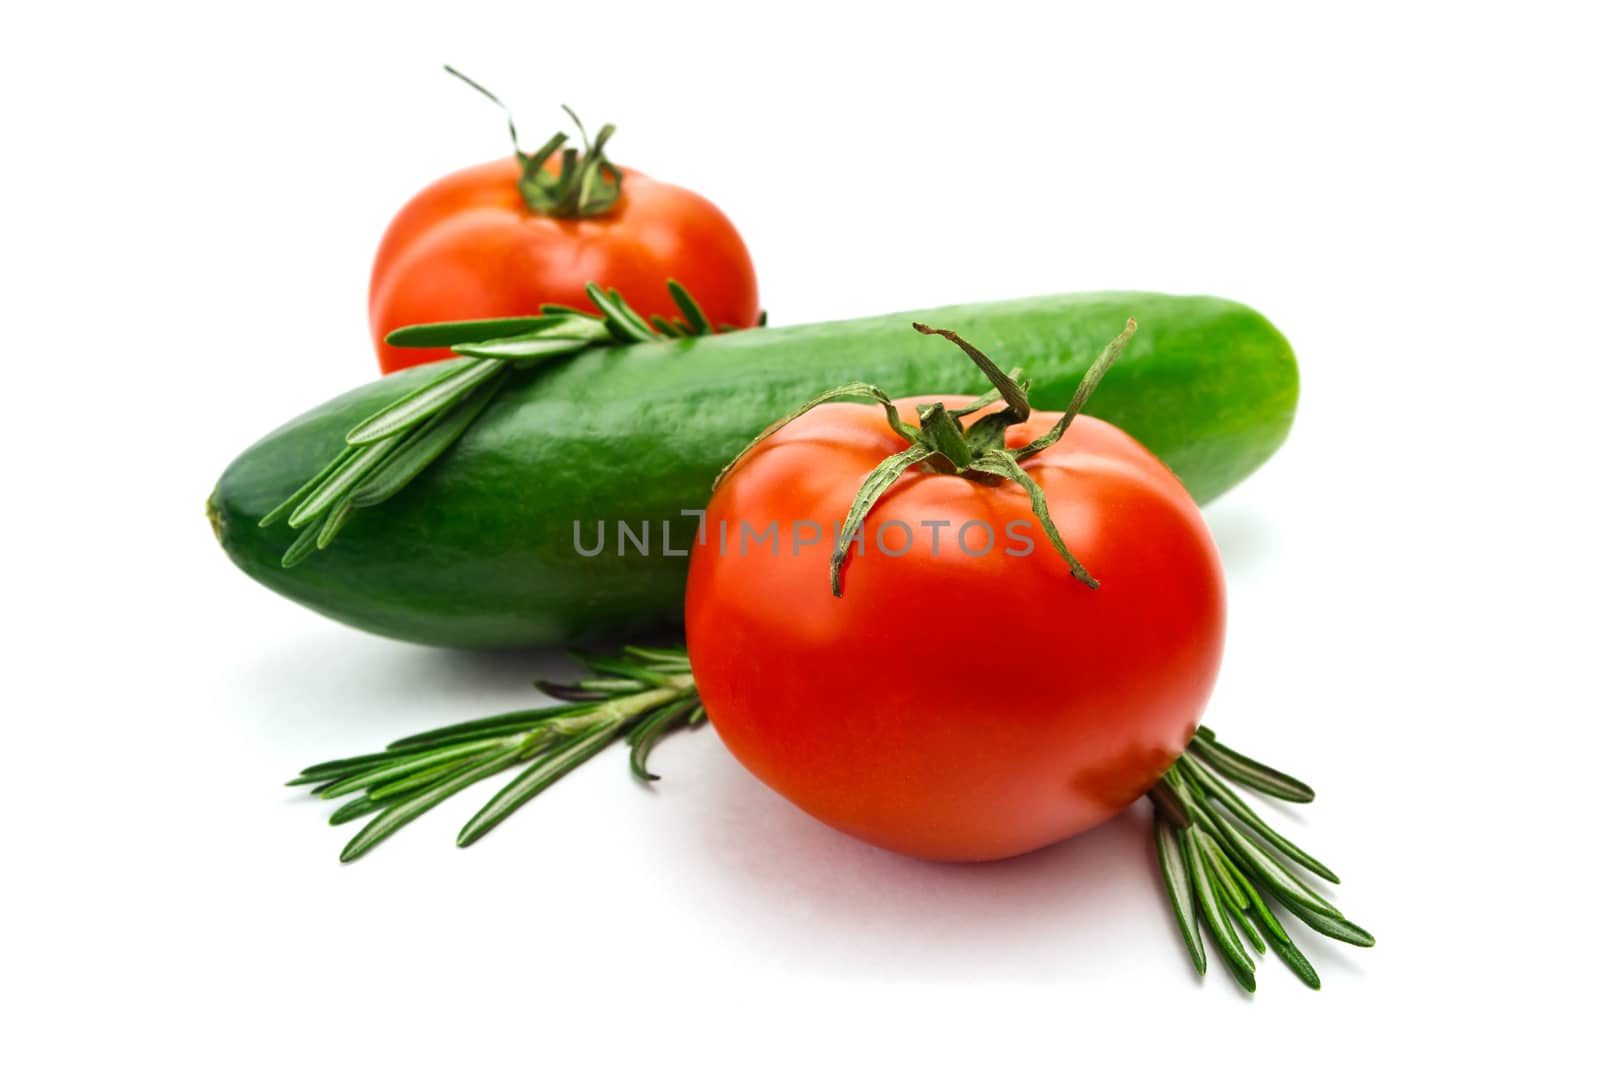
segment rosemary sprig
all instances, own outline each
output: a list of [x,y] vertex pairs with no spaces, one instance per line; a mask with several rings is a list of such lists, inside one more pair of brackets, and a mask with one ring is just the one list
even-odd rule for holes
[[648,323],[614,290],[606,291],[591,282],[585,290],[598,315],[559,305],[544,305],[540,315],[404,327],[389,334],[387,342],[398,347],[447,347],[463,358],[444,364],[444,371],[363,420],[347,433],[345,449],[300,488],[260,520],[262,528],[284,521],[300,534],[286,550],[280,563],[290,568],[331,543],[356,510],[377,506],[402,490],[456,442],[493,399],[510,374],[527,371],[551,359],[596,348],[713,334],[719,332],[684,287],[669,279],[667,290],[684,317],[670,320],[655,315]]
[[[631,749],[629,767],[636,780],[647,783],[658,779],[647,767],[654,744],[669,733],[698,726],[706,720],[686,650],[625,646],[618,656],[576,655],[592,674],[577,683],[537,682],[538,689],[562,703],[469,721],[401,738],[380,752],[329,761],[305,768],[288,786],[311,786],[318,797],[346,800],[329,816],[332,826],[371,818],[345,847],[340,860],[354,861],[416,817],[469,786],[520,765],[524,769],[467,822],[456,839],[461,848],[472,844],[556,781],[620,739]],[[1320,977],[1285,929],[1272,905],[1289,912],[1318,934],[1365,948],[1375,939],[1288,870],[1272,851],[1334,883],[1333,873],[1265,824],[1227,784],[1295,782],[1301,795],[1311,794],[1304,784],[1234,752],[1214,760],[1215,734],[1202,726],[1188,748],[1151,791],[1155,852],[1184,946],[1198,974],[1206,974],[1205,928],[1233,978],[1246,990],[1255,991],[1256,957],[1271,949],[1305,985],[1320,989]]]
[[1270,947],[1307,986],[1320,989],[1320,977],[1281,924],[1269,903],[1269,899],[1302,920],[1313,932],[1365,948],[1376,943],[1372,935],[1344,917],[1337,907],[1291,872],[1278,855],[1332,883],[1339,881],[1332,871],[1266,824],[1229,785],[1229,781],[1281,799],[1307,803],[1315,794],[1304,783],[1218,744],[1213,731],[1202,726],[1186,750],[1151,791],[1158,858],[1179,931],[1198,974],[1205,975],[1206,961],[1200,929],[1207,929],[1236,981],[1249,992],[1255,989],[1255,960],[1245,949],[1245,940],[1259,956]]
[[374,815],[346,846],[340,860],[354,861],[415,818],[466,787],[521,764],[527,767],[467,823],[457,838],[458,846],[469,846],[535,796],[621,736],[633,750],[629,766],[640,781],[655,781],[646,763],[655,742],[669,732],[705,721],[685,651],[629,648],[618,658],[578,656],[597,675],[573,685],[538,683],[540,690],[565,702],[553,707],[524,710],[458,724],[399,739],[381,752],[325,762],[306,768],[287,785],[314,785],[314,794],[331,799],[359,794],[331,814],[333,826]]

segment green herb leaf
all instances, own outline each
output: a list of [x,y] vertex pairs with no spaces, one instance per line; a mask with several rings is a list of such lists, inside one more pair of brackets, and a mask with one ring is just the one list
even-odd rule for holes
[[1314,800],[1315,792],[1305,783],[1198,735],[1191,741],[1189,752],[1202,760],[1210,767],[1225,777],[1267,795],[1293,802],[1306,803]]
[[1247,876],[1223,852],[1222,857],[1228,868],[1249,899],[1249,910],[1270,939],[1285,945],[1292,945],[1291,939],[1268,907],[1266,902]]
[[1242,911],[1248,905],[1249,901],[1243,890],[1236,882],[1215,839],[1203,829],[1195,828],[1193,832],[1196,844],[1211,871],[1214,883],[1231,904]]
[[657,339],[656,335],[618,298],[601,290],[597,284],[591,282],[586,287],[586,295],[605,316],[607,326],[613,329],[621,342],[649,342]]
[[1305,984],[1314,989],[1321,989],[1320,978],[1314,968],[1290,938],[1268,905],[1245,880],[1244,884],[1252,899],[1250,915],[1270,945],[1283,961]]
[[1260,934],[1247,917],[1246,908],[1225,893],[1219,895],[1237,932],[1241,932],[1258,954],[1265,954],[1266,945]]
[[289,786],[298,786],[336,778],[392,761],[393,755],[389,753],[374,753],[360,756],[322,762],[303,769],[297,777],[285,784]]
[[316,545],[318,550],[325,549],[348,521],[352,513],[351,501],[347,498],[334,506],[326,515],[317,532]]
[[384,807],[382,803],[369,796],[361,796],[353,799],[337,809],[331,814],[328,821],[329,825],[336,826],[344,824],[365,816]]
[[280,565],[286,569],[296,566],[315,550],[318,535],[320,531],[317,526],[308,526],[301,531],[295,541],[288,547],[280,561]]
[[1264,882],[1271,892],[1287,905],[1294,902],[1308,909],[1336,918],[1341,914],[1335,906],[1302,882],[1247,836],[1222,819],[1214,817],[1208,825],[1220,833],[1246,868]]
[[269,512],[259,521],[258,527],[267,528],[287,517],[315,490],[353,458],[357,451],[355,447],[346,445],[337,457],[291,495]]
[[687,328],[680,323],[667,319],[658,314],[652,314],[649,318],[650,325],[658,332],[670,338],[681,338],[691,336]]
[[527,334],[545,327],[550,321],[549,317],[541,315],[443,322],[405,326],[390,332],[384,339],[388,345],[405,348],[436,348],[479,343]]
[[504,371],[508,365],[502,361],[468,359],[455,366],[435,380],[396,401],[362,422],[347,434],[347,443],[354,445],[369,444],[391,437],[423,421],[490,378]]
[[659,776],[649,772],[647,764],[649,756],[659,738],[675,726],[683,724],[691,713],[699,707],[698,696],[691,696],[665,706],[641,719],[632,729],[626,739],[630,749],[630,770],[638,780],[645,782],[659,780]]
[[476,343],[455,345],[453,351],[459,355],[474,358],[497,360],[523,365],[581,351],[595,344],[591,340],[547,336],[543,334],[529,334]]
[[1207,769],[1199,760],[1183,755],[1180,760],[1185,770],[1191,774],[1203,790],[1229,812],[1280,852],[1306,869],[1335,884],[1340,881],[1333,871],[1277,832],[1258,815],[1216,775]]
[[418,748],[432,747],[442,743],[455,743],[477,736],[502,736],[519,733],[557,718],[588,712],[601,706],[601,701],[586,704],[558,705],[549,707],[522,710],[476,719],[407,736],[388,745],[388,754],[392,759],[396,753]]
[[1294,914],[1313,930],[1328,937],[1360,947],[1372,947],[1376,942],[1372,934],[1341,916],[1330,915],[1306,906],[1298,900],[1280,896],[1279,899],[1286,909]]
[[582,693],[592,693],[616,695],[640,692],[647,688],[645,683],[628,678],[610,677],[601,677],[582,680],[576,684],[576,690]]
[[451,446],[477,418],[494,397],[506,379],[501,376],[480,387],[461,406],[438,412],[414,434],[407,437],[394,451],[389,460],[352,490],[349,502],[354,507],[369,508],[388,500],[411,482]]
[[1177,830],[1159,812],[1153,822],[1158,860],[1179,930],[1197,973],[1202,976],[1206,973],[1206,959],[1195,913],[1194,889],[1189,879]]
[[629,305],[617,289],[609,289],[606,294],[615,308],[615,315],[624,320],[641,335],[641,340],[647,341],[659,339],[650,324]]
[[475,754],[470,756],[438,763],[431,766],[424,766],[410,774],[370,788],[367,795],[374,801],[387,802],[406,796],[439,779],[445,777],[478,758]]
[[478,840],[524,804],[612,741],[621,727],[621,723],[611,723],[578,735],[550,750],[500,792],[463,827],[457,839],[458,846],[466,848]]
[[674,279],[669,279],[666,284],[670,296],[683,314],[688,333],[696,336],[709,334],[714,332],[708,319],[700,306],[683,286]]
[[1234,977],[1247,990],[1254,992],[1254,963],[1246,953],[1218,897],[1218,891],[1210,873],[1205,865],[1194,837],[1195,830],[1179,832],[1179,838],[1190,883],[1195,887],[1201,913]]
[[466,787],[510,767],[519,760],[521,754],[515,747],[489,754],[477,762],[469,764],[421,793],[386,808],[351,839],[340,855],[341,862],[353,862],[410,821]]
[[498,738],[462,743],[420,753],[397,756],[392,762],[342,780],[320,794],[329,799],[342,795],[365,790],[388,781],[406,776],[414,771],[444,762],[454,762],[462,758],[501,748],[503,744]]
[[622,650],[624,654],[637,660],[658,663],[679,669],[675,673],[689,671],[690,663],[686,650],[681,649],[654,649],[631,645],[625,645]]
[[653,687],[671,687],[677,684],[677,679],[651,667],[629,662],[623,659],[590,655],[577,650],[572,650],[571,655],[590,670],[636,680]]
[[346,494],[381,463],[401,442],[399,438],[391,438],[369,446],[358,448],[352,458],[327,479],[294,510],[288,521],[290,527],[298,529],[308,524],[343,501]]

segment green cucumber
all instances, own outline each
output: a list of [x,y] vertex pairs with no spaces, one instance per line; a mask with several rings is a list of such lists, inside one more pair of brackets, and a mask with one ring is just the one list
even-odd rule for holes
[[[238,567],[269,588],[325,615],[378,634],[426,644],[475,648],[513,647],[610,638],[679,625],[687,556],[698,521],[683,511],[703,507],[716,473],[754,434],[822,390],[859,379],[896,395],[983,392],[980,372],[942,341],[913,332],[913,320],[958,331],[1004,367],[1022,367],[1038,410],[1064,408],[1087,365],[1132,316],[1140,330],[1086,410],[1131,432],[1173,469],[1202,504],[1238,482],[1276,451],[1290,429],[1299,389],[1295,358],[1285,338],[1259,313],[1219,298],[1120,292],[1053,296],[907,312],[850,321],[766,329],[590,351],[514,375],[494,401],[449,452],[391,500],[355,513],[336,541],[292,569],[279,563],[295,531],[257,523],[340,450],[346,430],[444,368],[437,363],[382,378],[313,409],[254,444],[225,470],[207,507],[218,538]],[[618,522],[650,536],[648,554],[618,540]],[[604,522],[605,551],[586,557],[575,549],[575,522],[589,551]]]

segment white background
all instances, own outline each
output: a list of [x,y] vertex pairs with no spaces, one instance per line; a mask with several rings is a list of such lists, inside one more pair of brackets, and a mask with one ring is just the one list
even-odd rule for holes
[[[8,1062],[630,1061],[1219,1060],[1571,1051],[1593,986],[1589,771],[1594,748],[1596,292],[1595,40],[1582,5],[1170,5],[1012,5],[954,5],[434,5],[360,12],[335,5],[10,5],[0,19],[5,340],[6,764],[0,1048]],[[406,731],[524,705],[550,657],[464,655],[414,648],[340,628],[252,586],[216,550],[201,505],[225,462],[276,423],[375,372],[365,326],[366,270],[386,218],[433,176],[505,151],[499,115],[438,68],[449,60],[511,100],[530,142],[555,126],[561,101],[618,126],[615,158],[714,198],[746,234],[774,321],[789,322],[1052,291],[1129,287],[1228,294],[1266,311],[1298,347],[1303,405],[1291,442],[1268,468],[1208,511],[1231,577],[1230,649],[1208,721],[1240,745],[1313,781],[1319,803],[1284,820],[1346,877],[1337,900],[1380,939],[1375,950],[1310,947],[1326,987],[1312,994],[1270,959],[1252,1003],[1218,971],[1197,983],[1166,915],[1139,811],[1058,847],[1002,865],[938,867],[879,853],[812,823],[743,774],[709,730],[663,744],[654,793],[635,786],[612,750],[465,853],[451,847],[482,786],[345,869],[324,806],[278,786],[299,765],[375,747]]]

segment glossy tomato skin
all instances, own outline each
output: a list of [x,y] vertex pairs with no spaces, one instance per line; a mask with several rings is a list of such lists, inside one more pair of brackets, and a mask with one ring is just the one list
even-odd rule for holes
[[668,278],[679,280],[696,299],[714,326],[753,327],[761,311],[752,260],[739,234],[717,206],[694,193],[624,167],[621,199],[604,215],[580,219],[555,219],[531,212],[517,189],[519,164],[508,157],[452,173],[422,190],[393,218],[375,257],[369,294],[369,321],[384,373],[451,356],[447,349],[398,349],[383,343],[384,336],[400,326],[442,321],[534,314],[543,302],[590,308],[583,288],[590,281],[618,291],[644,316],[682,317],[665,288]]
[[[1024,853],[1093,827],[1137,799],[1181,753],[1198,723],[1219,669],[1224,629],[1224,587],[1220,559],[1196,506],[1172,473],[1125,432],[1080,415],[1059,443],[1024,463],[1044,489],[1062,538],[1102,585],[1093,590],[1076,580],[1037,527],[1021,487],[923,471],[906,473],[881,499],[866,522],[865,551],[845,563],[842,599],[829,592],[827,550],[859,484],[877,461],[903,447],[874,406],[835,404],[814,409],[748,454],[714,494],[691,563],[685,615],[690,654],[708,715],[731,752],[761,780],[821,821],[880,847],[934,860],[988,860]],[[986,522],[998,539],[987,555],[967,555],[953,542],[960,527],[973,519]],[[1057,416],[1040,413],[1007,435],[1013,448],[1043,433]],[[775,519],[780,527],[779,550],[740,542],[741,521],[759,535]],[[1013,556],[1023,545],[1005,532],[1012,521],[1034,542],[1031,555]],[[892,552],[907,541],[896,520],[915,532],[903,556],[878,552],[878,530]],[[814,545],[810,526],[790,535],[795,520],[815,522],[826,532]],[[900,401],[901,417],[914,422],[916,403],[940,397]],[[976,553],[984,537],[975,525],[966,544]]]

